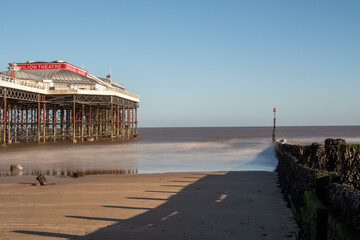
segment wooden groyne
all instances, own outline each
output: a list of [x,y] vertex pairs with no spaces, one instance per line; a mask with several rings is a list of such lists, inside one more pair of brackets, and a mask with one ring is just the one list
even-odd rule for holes
[[360,145],[348,145],[343,139],[325,139],[325,145],[321,145],[316,143],[306,146],[295,145],[278,142],[275,143],[275,148],[278,159],[277,171],[279,182],[285,197],[289,202],[298,223],[302,230],[299,234],[298,239],[335,240],[351,240],[360,239]]

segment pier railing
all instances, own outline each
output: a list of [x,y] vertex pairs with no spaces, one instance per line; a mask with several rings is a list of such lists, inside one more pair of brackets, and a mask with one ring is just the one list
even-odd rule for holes
[[133,94],[124,90],[118,89],[119,88],[114,88],[110,89],[108,88],[104,91],[114,91],[122,94],[129,95],[127,96],[133,97],[138,99],[141,97],[137,96],[139,95]]
[[17,84],[28,87],[39,89],[46,90],[46,87],[42,85],[35,83],[30,82],[28,81],[17,79],[15,78],[2,75],[0,75],[0,80],[5,82],[14,83],[12,84]]
[[[50,86],[48,85],[42,85],[37,83],[33,83],[28,81],[22,80],[15,78],[3,75],[0,75],[0,81],[16,84],[23,86],[39,89],[44,90],[50,90]],[[111,88],[99,89],[89,86],[89,88],[83,90],[97,91],[102,92],[107,92],[111,93],[112,91],[118,93],[123,94],[137,99],[141,98],[138,95],[128,92],[127,91],[112,87]],[[62,88],[57,90],[71,90],[70,87],[66,87],[68,88]],[[56,90],[58,89],[53,89]],[[81,90],[83,89],[78,89]]]

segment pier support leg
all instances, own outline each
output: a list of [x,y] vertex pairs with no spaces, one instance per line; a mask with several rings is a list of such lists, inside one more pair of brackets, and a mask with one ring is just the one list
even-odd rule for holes
[[18,112],[17,105],[15,105],[14,108],[14,143],[17,143],[18,125],[18,115],[19,117]]
[[130,107],[128,107],[127,110],[127,137],[129,140],[130,136]]
[[138,130],[137,125],[138,125],[137,116],[137,105],[135,108],[135,133],[136,137],[138,134]]
[[90,105],[90,111],[89,122],[90,126],[89,131],[89,137],[91,140],[93,131],[92,118],[92,108]]
[[73,132],[73,143],[74,143],[78,142],[76,140],[76,116],[75,101],[75,97],[74,95],[73,106],[73,122],[72,120],[73,130],[72,128]]
[[110,129],[111,135],[110,133],[111,141],[113,141],[113,132],[114,118],[113,120],[114,115],[112,114],[114,114],[113,109],[113,103],[111,103],[110,116],[110,125],[111,123]]
[[122,110],[122,124],[121,131],[122,137],[124,140],[125,136],[125,117],[126,115],[125,108],[123,105]]
[[53,110],[53,142],[57,141],[56,140],[57,128],[57,110],[55,107]]
[[29,134],[28,130],[29,124],[29,118],[28,113],[29,115],[29,110],[26,106],[25,110],[26,112],[26,117],[25,122],[26,120],[25,127],[26,127],[25,132],[26,138],[26,142],[28,142],[29,138]]
[[116,133],[117,139],[119,138],[119,134],[120,122],[120,117],[119,113],[120,115],[119,105],[117,105],[117,111],[116,118],[117,124]]
[[99,124],[100,126],[99,121],[99,108],[97,108],[96,111],[96,116],[95,121],[96,119],[95,124],[95,138],[98,139],[99,133]]
[[3,141],[3,121],[4,121],[3,117],[3,113],[2,109],[3,101],[0,106],[0,120],[1,124],[0,129],[0,141]]
[[6,88],[4,91],[4,95],[3,102],[4,100],[3,116],[3,145],[6,145],[6,131],[7,133],[6,129],[7,123],[6,125],[7,121],[7,105],[6,92]]
[[11,144],[11,131],[12,115],[12,111],[10,103],[8,106],[9,111],[8,109],[8,144]]
[[83,143],[84,139],[84,104],[82,104],[82,112],[81,127],[81,140]]
[[135,111],[133,107],[132,109],[132,137],[136,136],[135,135]]
[[40,116],[41,112],[40,108],[41,110],[40,105],[40,95],[38,101],[37,117],[37,140],[39,144],[40,142],[40,133],[41,135],[40,130],[41,132],[40,126],[41,128],[40,121]]
[[60,119],[61,117],[61,130],[62,140],[66,139],[65,138],[65,110],[63,107],[61,110],[60,116],[61,114]]
[[46,104],[44,101],[43,106],[43,141],[45,144],[46,140],[46,129],[47,131],[46,127],[47,123],[46,125],[46,119],[47,121],[46,116]]

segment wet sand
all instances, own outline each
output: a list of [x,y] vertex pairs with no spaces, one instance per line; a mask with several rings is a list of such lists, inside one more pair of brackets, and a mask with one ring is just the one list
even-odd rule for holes
[[6,177],[0,177],[0,239],[188,239],[295,239],[295,234],[297,227],[290,210],[286,205],[276,184],[276,174],[269,172],[223,172],[193,173],[180,173],[88,176],[76,179],[67,177],[47,177],[47,182],[54,185],[36,187],[31,184],[35,182],[34,176]]

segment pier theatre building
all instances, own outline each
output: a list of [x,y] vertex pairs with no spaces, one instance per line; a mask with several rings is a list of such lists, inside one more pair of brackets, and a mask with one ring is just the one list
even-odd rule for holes
[[37,62],[29,61],[25,63],[10,63],[7,71],[0,72],[0,142],[4,145],[16,142],[44,142],[61,140],[82,141],[93,141],[102,139],[115,140],[129,139],[137,136],[137,109],[140,101],[140,97],[125,90],[125,86],[113,81],[109,78],[96,77],[85,70],[63,61],[45,62]]

